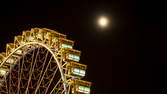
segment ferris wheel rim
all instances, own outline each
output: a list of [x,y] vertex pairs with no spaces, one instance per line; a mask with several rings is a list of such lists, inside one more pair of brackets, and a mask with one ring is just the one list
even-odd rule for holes
[[68,91],[66,90],[68,90],[66,86],[66,81],[64,80],[66,80],[64,76],[64,74],[62,70],[59,62],[56,56],[53,52],[48,46],[49,45],[44,44],[46,43],[34,42],[28,42],[24,44],[23,44],[18,47],[14,49],[14,51],[9,54],[3,61],[2,63],[1,61],[0,68],[8,59],[9,58],[18,50],[24,47],[24,46],[31,45],[39,45],[47,49],[47,51],[49,51],[53,57],[56,62],[57,65],[59,69],[60,75],[61,73],[61,78],[63,82],[63,86],[66,92],[64,93],[67,94]]

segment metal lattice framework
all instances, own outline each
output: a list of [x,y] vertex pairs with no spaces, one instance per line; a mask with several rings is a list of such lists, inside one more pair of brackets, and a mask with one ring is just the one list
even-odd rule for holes
[[56,32],[56,31],[45,28],[32,28],[31,30],[23,31],[22,35],[15,36],[14,38],[14,42],[12,43],[8,43],[6,46],[6,52],[4,52],[0,53],[0,94],[90,94],[90,90],[91,82],[81,80],[85,75],[87,66],[83,64],[79,63],[80,57],[81,52],[77,50],[73,49],[74,41],[66,39],[66,35]]

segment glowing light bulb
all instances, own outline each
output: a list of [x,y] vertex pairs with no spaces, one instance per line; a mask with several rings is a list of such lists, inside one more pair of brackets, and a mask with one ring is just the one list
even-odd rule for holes
[[108,20],[106,17],[100,17],[98,21],[99,26],[102,27],[106,27],[107,26],[109,21]]

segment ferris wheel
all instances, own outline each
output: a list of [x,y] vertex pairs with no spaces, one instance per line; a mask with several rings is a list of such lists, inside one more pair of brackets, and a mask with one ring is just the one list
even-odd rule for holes
[[31,30],[27,30],[22,32],[22,35],[15,36],[14,38],[14,42],[12,43],[7,43],[6,48],[6,52],[4,52],[0,53],[0,94],[90,94],[90,92],[91,82],[81,80],[85,75],[87,66],[83,64],[79,63],[80,59],[81,52],[77,50],[73,49],[74,43],[74,41],[66,39],[66,35],[62,34],[50,29],[44,28],[32,28]]

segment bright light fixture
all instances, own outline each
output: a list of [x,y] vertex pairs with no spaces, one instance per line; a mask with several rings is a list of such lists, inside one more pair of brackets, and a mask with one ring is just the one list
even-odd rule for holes
[[98,23],[100,27],[106,27],[108,25],[109,21],[107,18],[108,17],[101,17],[98,19]]

